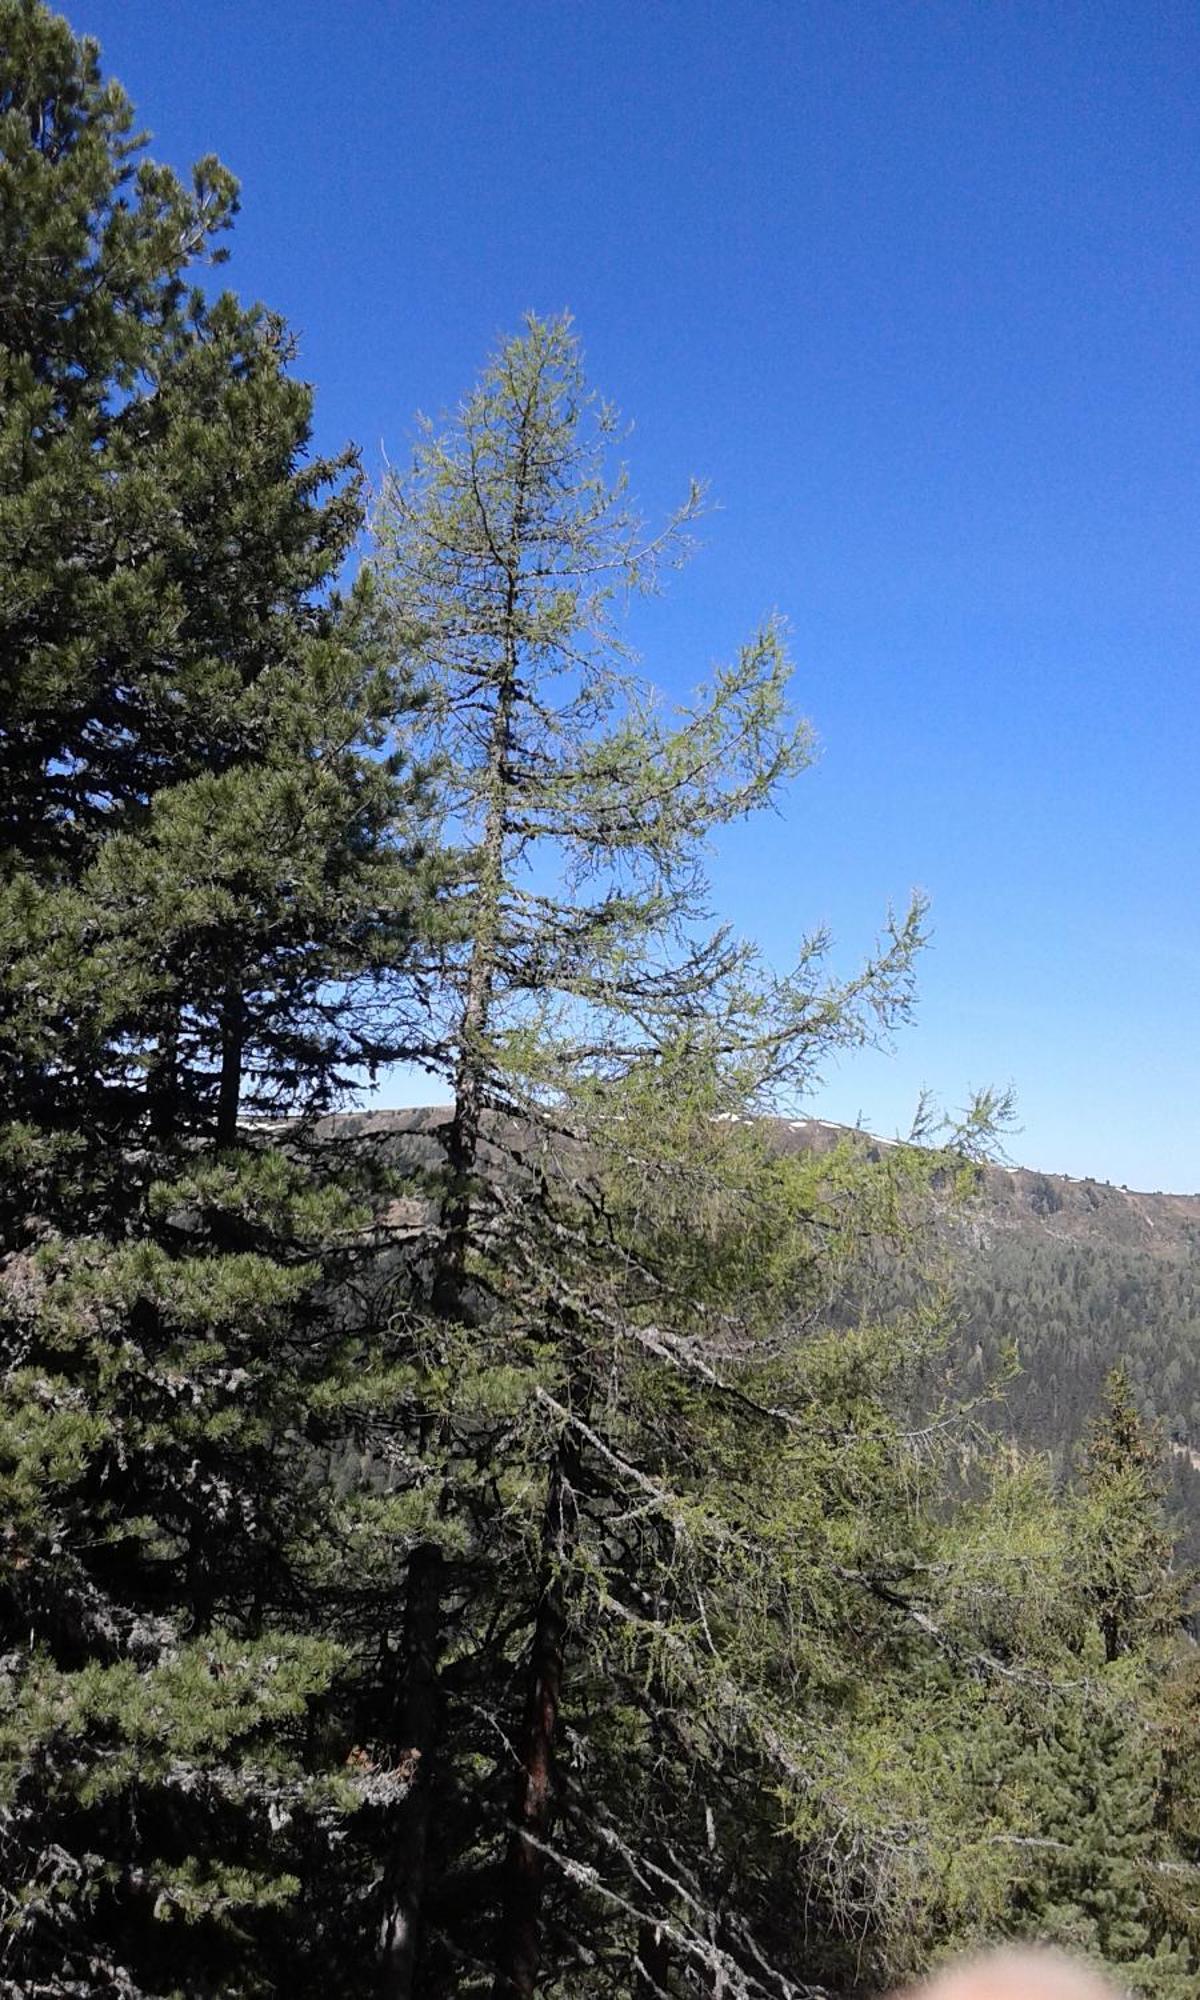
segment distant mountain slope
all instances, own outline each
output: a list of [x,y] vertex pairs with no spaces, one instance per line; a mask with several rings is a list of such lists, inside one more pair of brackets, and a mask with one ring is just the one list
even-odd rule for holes
[[1097,1404],[1105,1375],[1115,1363],[1125,1362],[1143,1411],[1159,1420],[1173,1446],[1172,1495],[1189,1560],[1200,1560],[1200,1197],[1139,1192],[1091,1181],[989,1168],[980,1202],[962,1223],[955,1261],[960,1353],[966,1372],[983,1378],[998,1365],[1005,1341],[1015,1341],[1022,1370],[1007,1390],[1003,1419],[1021,1439],[1061,1451],[1079,1439]]
[[[1015,1345],[1021,1366],[993,1420],[1020,1439],[1065,1457],[1083,1434],[1099,1400],[1105,1376],[1117,1362],[1125,1362],[1144,1412],[1160,1421],[1171,1444],[1171,1497],[1188,1559],[1200,1563],[1200,1196],[1136,1192],[1106,1183],[990,1165],[981,1171],[979,1196],[951,1222],[950,1255],[956,1301],[956,1371],[968,1386],[989,1380],[1002,1368],[1006,1349]],[[433,1133],[445,1112],[430,1109],[352,1114],[330,1121],[340,1137],[370,1136],[415,1165],[430,1163],[437,1151]],[[780,1144],[824,1151],[850,1135],[869,1148],[891,1143],[819,1120],[777,1121]]]
[[[1170,1501],[1188,1560],[1200,1563],[1200,1195],[1138,1192],[1103,1182],[990,1165],[982,1170],[979,1197],[951,1223],[951,1255],[957,1318],[956,1356],[963,1379],[982,1384],[1002,1369],[1006,1347],[1015,1346],[1020,1366],[994,1418],[1014,1436],[1065,1457],[1087,1429],[1110,1368],[1124,1361],[1145,1414],[1159,1420],[1172,1447]],[[795,1121],[786,1127],[792,1143],[830,1147],[847,1132],[822,1121]],[[862,1135],[868,1146],[889,1143]]]
[[[982,1170],[986,1198],[979,1222],[983,1231],[1043,1226],[1045,1235],[1079,1241],[1090,1239],[1148,1249],[1160,1248],[1169,1256],[1178,1255],[1181,1245],[1200,1245],[1200,1194],[1143,1193],[1091,1179],[1049,1174],[1027,1168],[990,1165]],[[777,1120],[781,1131],[796,1134],[796,1143],[822,1149],[851,1137],[870,1147],[888,1147],[897,1142],[821,1119]]]

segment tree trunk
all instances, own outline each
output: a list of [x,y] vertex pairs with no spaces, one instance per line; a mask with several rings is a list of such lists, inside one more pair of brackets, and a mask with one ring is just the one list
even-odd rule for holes
[[217,1106],[216,1143],[219,1150],[236,1146],[246,1022],[244,998],[239,984],[232,981],[227,986],[221,1018],[221,1063]]
[[396,1752],[413,1764],[411,1788],[392,1813],[379,1942],[378,2000],[409,2000],[413,1992],[420,1940],[420,1923],[427,1876],[428,1847],[433,1790],[433,1766],[440,1730],[438,1668],[442,1639],[443,1560],[436,1545],[424,1544],[410,1558],[406,1591],[402,1670],[404,1690],[403,1708],[396,1734]]
[[544,1529],[545,1565],[527,1672],[525,1708],[518,1747],[521,1760],[515,1791],[512,1829],[503,1870],[501,1916],[492,2000],[534,2000],[540,1972],[543,1891],[547,1861],[546,1848],[553,1830],[556,1801],[555,1771],[557,1727],[561,1695],[566,1627],[561,1561],[565,1538],[565,1487],[564,1447],[560,1447],[551,1468]]
[[[495,671],[495,707],[490,723],[484,789],[485,807],[476,915],[459,1027],[453,1113],[446,1145],[446,1181],[439,1213],[439,1240],[432,1292],[433,1310],[449,1320],[461,1321],[468,1317],[467,1266],[476,1197],[474,1186],[484,1107],[484,1079],[487,1063],[483,1043],[489,1021],[503,906],[505,860],[512,782],[511,765],[513,722],[518,700],[517,616],[527,460],[521,457],[511,535],[516,554],[508,566],[504,602],[501,657]],[[411,1879],[404,1921],[415,1938],[424,1891],[424,1860],[430,1800],[426,1772],[420,1870]],[[440,1596],[435,1595],[428,1604],[426,1658],[431,1689],[435,1695],[442,1644]],[[435,1699],[428,1710],[431,1750],[437,1720]],[[386,1990],[392,2000],[410,1992],[411,1986],[394,1985]],[[429,1557],[428,1547],[414,1552],[413,1562]]]
[[454,1109],[446,1146],[447,1182],[440,1215],[441,1241],[434,1299],[435,1307],[447,1317],[461,1317],[474,1194],[473,1184],[483,1117],[483,1082],[486,1059],[481,1043],[488,1026],[501,920],[511,775],[510,765],[513,718],[517,698],[516,649],[511,633],[517,594],[517,577],[510,575],[505,616],[510,632],[497,682],[496,704],[490,727],[486,779],[487,802],[481,852],[478,907],[459,1028],[459,1050],[455,1081]]
[[[412,1790],[397,1812],[390,1847],[387,1899],[380,1935],[380,2000],[408,2000],[413,1991],[422,1911],[426,1891],[428,1839],[432,1800],[432,1763],[441,1729],[438,1675],[443,1642],[443,1562],[436,1544],[422,1544],[410,1556],[405,1635],[405,1676],[408,1689],[403,1730],[404,1748],[419,1753]],[[474,1202],[473,1184],[482,1120],[482,1077],[477,1045],[486,1025],[492,983],[504,840],[504,768],[510,724],[511,700],[507,681],[498,698],[491,748],[493,791],[485,829],[481,916],[473,943],[462,1016],[454,1108],[446,1148],[447,1179],[439,1214],[439,1242],[431,1295],[435,1312],[452,1322],[467,1318],[466,1277]]]
[[635,1992],[639,2000],[658,2000],[669,1991],[668,1983],[671,1963],[668,1941],[663,1930],[647,1919],[639,1925],[635,1961]]
[[147,1077],[147,1092],[150,1130],[154,1139],[167,1145],[174,1139],[178,1121],[178,1060],[179,1024],[178,1015],[174,1010],[163,1030]]

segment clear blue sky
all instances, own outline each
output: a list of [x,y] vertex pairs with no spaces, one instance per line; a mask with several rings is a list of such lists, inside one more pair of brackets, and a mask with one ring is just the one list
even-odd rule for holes
[[953,1103],[971,1083],[1014,1083],[1024,1126],[1012,1150],[1030,1164],[1147,1187],[1200,1188],[1200,747],[1196,229],[1200,208],[1200,13],[1187,0],[415,0],[74,0],[72,24],[96,35],[169,161],[215,149],[244,180],[230,279],[289,315],[318,394],[319,442],[403,453],[415,407],[437,411],[467,387],[490,344],[529,308],[575,312],[594,381],[637,422],[629,453],[637,493],[654,512],[702,474],[719,502],[696,560],[640,626],[647,666],[670,690],[687,688],[774,607],[791,620],[800,701],[824,747],[781,820],[731,841],[716,870],[722,908],[783,961],[798,930],[828,921],[847,969],[889,902],[919,883],[934,901],[919,1020],[892,1055],[844,1062],[813,1108],[889,1131],[905,1123],[922,1081]]

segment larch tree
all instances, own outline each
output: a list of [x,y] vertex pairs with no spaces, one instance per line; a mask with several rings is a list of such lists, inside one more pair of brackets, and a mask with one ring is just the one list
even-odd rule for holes
[[[446,822],[465,851],[462,938],[427,964],[434,1027],[420,1060],[452,1090],[431,1214],[396,1340],[416,1449],[408,1459],[407,1612],[396,1641],[398,1746],[414,1759],[418,1779],[396,1810],[381,1927],[381,1992],[490,1991],[500,2000],[546,1991],[669,1990],[663,1974],[733,1994],[801,1991],[803,1968],[768,1964],[749,1912],[765,1889],[721,1897],[716,1878],[753,1852],[769,1876],[773,1831],[804,1826],[812,1881],[835,1878],[836,1826],[856,1828],[828,1922],[844,1936],[902,1896],[865,1886],[874,1825],[880,1863],[889,1843],[882,1800],[904,1761],[872,1792],[885,1704],[857,1739],[829,1730],[823,1759],[799,1693],[816,1664],[785,1608],[809,1593],[826,1613],[815,1640],[834,1716],[846,1638],[876,1619],[897,1705],[918,1614],[871,1574],[864,1547],[904,1490],[906,1447],[877,1386],[917,1336],[864,1310],[857,1335],[833,1328],[882,1247],[905,1241],[930,1167],[902,1150],[889,1159],[784,1157],[763,1112],[792,1102],[833,1050],[885,1030],[907,1012],[922,917],[916,904],[858,976],[829,979],[822,937],[807,940],[791,975],[771,976],[750,947],[710,922],[703,855],[718,829],[768,805],[808,757],[809,737],[788,712],[789,662],[778,626],[768,623],[687,708],[667,711],[636,671],[618,621],[625,602],[681,554],[698,492],[657,536],[646,535],[610,465],[616,419],[587,391],[570,322],[532,320],[497,353],[446,429],[425,429],[410,473],[389,478],[376,516],[377,573],[403,655],[420,662],[431,689],[427,732],[444,770]],[[761,1847],[714,1809],[734,1769],[754,1800]],[[692,1801],[672,1858],[668,1801]],[[764,1523],[756,1483],[778,1507]]]

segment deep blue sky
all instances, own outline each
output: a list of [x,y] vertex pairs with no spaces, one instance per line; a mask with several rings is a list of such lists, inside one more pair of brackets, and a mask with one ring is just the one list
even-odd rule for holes
[[834,1071],[815,1108],[889,1131],[905,1123],[922,1081],[951,1101],[985,1080],[1016,1085],[1024,1128],[1011,1149],[1030,1164],[1147,1187],[1200,1188],[1200,987],[1197,217],[1200,213],[1200,14],[1187,0],[287,0],[74,0],[72,24],[94,34],[172,163],[215,149],[244,181],[231,282],[286,312],[302,334],[302,370],[318,385],[319,441],[403,455],[414,411],[456,401],[494,340],[529,308],[575,312],[594,381],[637,423],[628,451],[636,490],[650,511],[665,509],[697,472],[719,500],[696,561],[639,625],[648,669],[672,691],[689,687],[772,607],[791,620],[799,699],[824,747],[781,820],[730,841],[716,869],[721,908],[783,960],[797,931],[830,922],[844,969],[914,883],[931,893],[936,938],[924,965],[920,1019],[890,1058],[855,1058]]

